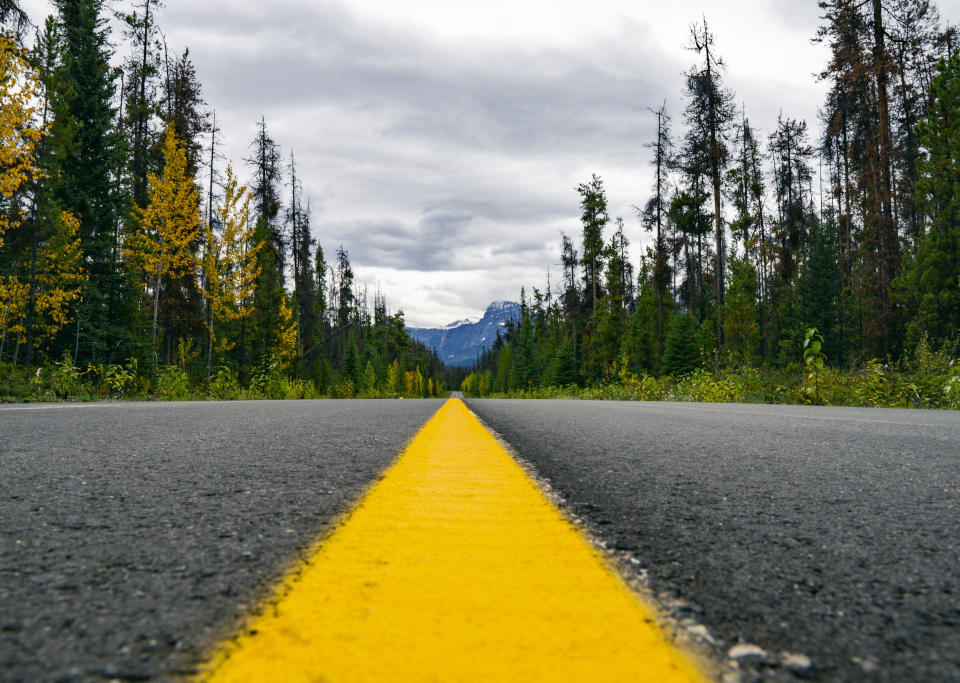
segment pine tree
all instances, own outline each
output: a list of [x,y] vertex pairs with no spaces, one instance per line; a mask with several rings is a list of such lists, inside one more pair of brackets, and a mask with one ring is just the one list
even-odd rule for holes
[[[32,364],[34,343],[34,318],[37,312],[38,284],[38,261],[54,242],[62,242],[55,251],[61,259],[47,257],[40,269],[41,277],[48,280],[77,274],[79,267],[79,255],[75,241],[77,226],[75,217],[60,210],[56,197],[56,189],[62,182],[62,161],[74,149],[77,126],[69,111],[68,103],[75,95],[70,81],[63,40],[54,17],[48,16],[41,34],[38,30],[37,42],[31,57],[43,86],[43,100],[41,124],[46,134],[37,147],[37,164],[39,172],[32,179],[32,207],[29,220],[31,236],[29,294],[26,322],[27,352],[25,365],[29,368]],[[79,290],[71,288],[72,296],[61,299],[61,306],[78,298]],[[55,285],[49,293],[58,289]]]
[[361,384],[361,391],[364,396],[372,396],[376,389],[377,377],[376,372],[372,363],[368,361],[365,366]]
[[134,6],[134,12],[121,16],[126,25],[125,37],[131,40],[132,52],[126,61],[124,77],[126,111],[123,123],[127,126],[130,153],[129,169],[133,199],[137,207],[144,208],[148,199],[148,175],[157,170],[155,163],[160,159],[151,159],[151,148],[154,136],[162,138],[162,132],[158,136],[154,124],[161,114],[162,109],[158,94],[158,77],[160,73],[160,56],[155,48],[154,37],[157,33],[156,13],[162,6],[159,0],[139,0]]
[[254,205],[255,213],[270,230],[270,239],[269,248],[273,253],[275,267],[282,281],[285,269],[287,247],[283,227],[277,219],[281,208],[280,190],[281,180],[281,157],[280,148],[267,131],[264,117],[258,125],[257,135],[250,146],[251,156],[244,160],[253,172],[253,179],[250,185],[254,195]]
[[[688,135],[692,156],[697,158],[698,175],[702,173],[708,176],[712,182],[713,212],[715,231],[715,253],[716,259],[714,272],[716,305],[722,308],[723,302],[726,252],[721,207],[721,194],[722,176],[729,157],[727,138],[735,113],[733,93],[723,86],[722,75],[727,66],[714,50],[714,37],[704,20],[703,25],[693,24],[688,49],[704,56],[703,66],[694,66],[687,74],[685,94],[689,102],[683,116],[690,129]],[[721,315],[717,317],[718,344],[723,345]]]
[[597,307],[599,300],[603,295],[600,282],[600,275],[603,271],[604,263],[604,244],[603,231],[609,220],[606,195],[602,180],[594,174],[589,183],[579,185],[577,189],[581,197],[581,220],[583,228],[583,254],[580,262],[584,269],[584,294],[588,303],[587,307],[591,312]]
[[658,307],[658,332],[657,337],[660,356],[664,351],[664,302],[671,276],[666,238],[666,223],[669,217],[669,191],[671,183],[669,173],[674,164],[673,153],[673,144],[670,127],[671,121],[664,104],[654,113],[657,117],[657,139],[652,143],[645,143],[644,146],[654,150],[654,156],[650,163],[655,169],[655,178],[652,186],[653,194],[644,206],[640,216],[643,225],[647,231],[655,231],[653,280],[657,295]]
[[757,322],[757,304],[759,286],[755,266],[747,259],[734,256],[730,260],[731,284],[728,290],[723,316],[723,323],[728,357],[737,365],[750,364],[754,362],[759,352],[760,332]]
[[529,313],[525,313],[521,320],[515,360],[512,365],[510,382],[511,388],[525,390],[536,386],[539,374],[538,369],[538,356],[534,340],[533,325]]
[[926,119],[918,127],[919,144],[929,152],[919,165],[918,198],[922,210],[928,218],[918,234],[914,253],[910,255],[904,275],[895,284],[899,299],[906,304],[911,315],[909,327],[911,342],[915,344],[925,333],[939,339],[953,339],[960,333],[960,199],[957,192],[960,179],[957,162],[960,157],[960,54],[955,54],[939,63],[939,71],[931,86],[931,102]]
[[124,265],[118,261],[121,209],[127,201],[119,183],[120,171],[124,164],[122,137],[114,127],[116,113],[113,104],[119,72],[111,66],[110,30],[104,14],[104,0],[54,0],[65,39],[65,49],[75,96],[69,102],[70,114],[79,126],[75,145],[63,161],[63,181],[56,189],[61,208],[77,218],[83,259],[89,278],[76,313],[79,318],[74,346],[84,352],[77,354],[92,363],[127,357],[135,341],[133,328],[136,322],[138,297],[131,287]]
[[[634,312],[630,315],[626,325],[620,350],[620,366],[637,375],[644,374],[654,375],[658,373],[662,356],[659,350],[659,316],[661,303],[654,279],[654,272],[657,255],[653,249],[648,248],[647,253],[642,255],[637,282],[638,293]],[[665,312],[665,316],[672,312],[669,307]]]
[[573,385],[577,383],[577,378],[573,362],[573,344],[572,340],[568,339],[562,342],[556,352],[545,374],[544,381],[544,385],[555,387]]
[[191,61],[188,48],[169,69],[169,74],[164,80],[164,93],[165,117],[169,125],[171,125],[187,156],[187,174],[192,177],[197,177],[202,164],[201,156],[204,148],[203,138],[213,132],[210,115],[205,108],[206,104],[202,95],[202,89]]
[[347,346],[343,364],[343,378],[351,381],[356,391],[359,391],[362,385],[362,371],[359,353],[355,340],[351,339]]
[[799,321],[798,332],[813,327],[818,329],[825,339],[823,343],[824,352],[833,360],[840,361],[843,356],[842,341],[837,324],[837,306],[840,296],[840,274],[838,264],[838,250],[835,226],[832,215],[828,215],[828,220],[823,223],[817,222],[811,228],[808,254],[801,268],[798,286]]
[[699,343],[699,330],[695,317],[688,313],[674,316],[671,322],[666,343],[666,349],[663,361],[663,373],[667,375],[679,376],[689,373],[701,366]]

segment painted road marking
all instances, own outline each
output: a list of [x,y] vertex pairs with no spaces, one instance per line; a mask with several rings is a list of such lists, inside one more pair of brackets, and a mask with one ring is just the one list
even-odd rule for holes
[[571,524],[558,511],[459,399],[450,399],[427,424],[395,464],[338,529],[318,547],[308,564],[289,580],[286,591],[249,624],[248,632],[223,648],[200,679],[208,682],[333,683],[361,681],[654,681],[662,683],[703,681],[690,659],[670,646],[658,631],[649,612]]

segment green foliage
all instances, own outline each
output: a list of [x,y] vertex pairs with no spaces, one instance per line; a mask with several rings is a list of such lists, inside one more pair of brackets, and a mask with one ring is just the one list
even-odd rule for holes
[[282,399],[286,397],[287,385],[282,359],[276,354],[271,354],[264,359],[257,373],[251,378],[250,389],[268,399]]
[[522,318],[520,332],[515,359],[511,369],[510,387],[514,389],[525,389],[535,386],[538,380],[538,356],[533,336],[533,328],[529,314],[525,313]]
[[513,350],[511,346],[506,346],[498,353],[497,368],[498,391],[508,391],[510,388],[510,382],[512,374],[513,358]]
[[[121,396],[135,384],[137,379],[137,362],[136,358],[132,358],[124,365],[111,364],[107,366],[103,373],[103,383],[112,395]],[[186,388],[186,374],[181,372],[184,378],[183,386],[184,390],[183,394],[174,400],[182,400],[189,392]],[[160,396],[164,393],[163,376],[158,384]]]
[[86,373],[81,371],[78,367],[74,365],[73,360],[69,351],[65,351],[62,360],[54,364],[54,368],[51,379],[53,389],[56,395],[60,398],[66,399],[78,394],[84,384],[83,377]]
[[666,345],[663,363],[663,372],[668,375],[679,376],[692,372],[701,365],[700,336],[695,317],[688,313],[675,315],[672,319],[666,341]]
[[235,372],[228,366],[221,366],[215,375],[211,378],[210,387],[210,396],[218,400],[228,400],[235,399],[240,397],[240,388],[238,378]]
[[160,369],[159,375],[157,381],[157,397],[160,400],[171,401],[179,401],[188,400],[191,394],[188,375],[182,368],[177,365],[170,365]]
[[377,384],[377,379],[376,372],[372,363],[368,361],[362,378],[361,391],[364,396],[372,396],[376,392]]
[[943,390],[945,398],[951,408],[956,409],[960,409],[960,365],[956,365],[952,364],[948,378],[945,380]]
[[821,378],[827,356],[822,352],[823,338],[816,328],[809,328],[805,334],[803,358],[806,369],[807,385],[805,392],[812,402],[821,403],[823,399],[820,392]]
[[916,238],[914,253],[908,254],[903,276],[894,282],[894,290],[911,313],[907,328],[914,342],[925,332],[937,338],[956,338],[960,333],[960,194],[956,191],[960,180],[960,166],[956,163],[960,155],[960,53],[955,53],[945,60],[941,60],[930,87],[930,103],[926,118],[917,125],[919,146],[927,152],[918,163],[917,199],[929,216],[930,222]]
[[562,342],[550,364],[545,375],[544,382],[544,386],[555,387],[573,385],[577,385],[577,375],[575,371],[573,359],[573,344],[572,340],[568,339]]
[[746,258],[733,257],[730,262],[732,281],[727,292],[722,319],[727,355],[733,365],[748,364],[755,362],[759,355],[760,335],[757,316],[758,284],[756,269]]
[[345,380],[349,380],[356,389],[362,387],[363,375],[359,352],[355,340],[348,343],[345,354],[342,373]]

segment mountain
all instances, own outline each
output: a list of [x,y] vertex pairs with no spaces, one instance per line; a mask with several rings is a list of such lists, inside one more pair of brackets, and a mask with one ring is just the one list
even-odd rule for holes
[[490,304],[482,318],[465,318],[439,328],[407,328],[411,336],[429,347],[437,350],[443,362],[450,366],[462,366],[472,364],[481,350],[490,347],[496,339],[497,330],[503,326],[508,319],[519,318],[520,304],[512,302],[498,301]]

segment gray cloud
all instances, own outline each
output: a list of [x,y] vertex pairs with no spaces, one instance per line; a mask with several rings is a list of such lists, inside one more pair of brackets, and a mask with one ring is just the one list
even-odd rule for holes
[[[655,5],[603,0],[608,22],[578,22],[582,3],[515,1],[518,9],[543,8],[545,21],[565,13],[571,21],[550,24],[542,33],[535,13],[530,32],[448,31],[431,24],[422,3],[409,4],[410,19],[371,10],[373,0],[275,0],[267,4],[235,0],[168,0],[159,20],[173,50],[189,46],[207,99],[225,128],[228,155],[238,167],[261,115],[285,153],[295,150],[306,194],[311,195],[316,237],[328,252],[341,244],[349,251],[357,273],[373,286],[379,279],[395,308],[402,305],[410,322],[420,325],[440,324],[483,311],[492,299],[516,299],[521,285],[545,287],[546,268],[557,268],[560,229],[579,234],[577,185],[597,172],[606,180],[612,215],[623,215],[636,255],[647,237],[633,217],[631,206],[643,203],[651,180],[644,143],[654,136],[654,120],[648,109],[666,100],[679,133],[681,74],[694,58],[681,50],[689,21],[699,19],[702,11],[694,0]],[[726,0],[711,25],[731,68],[727,81],[745,104],[753,123],[771,131],[779,113],[814,123],[823,88],[809,75],[822,66],[823,50],[809,43],[819,19],[815,1]],[[940,4],[946,19],[960,7],[960,0]],[[35,18],[45,12],[43,0],[27,0]],[[515,14],[503,2],[482,11]]]

